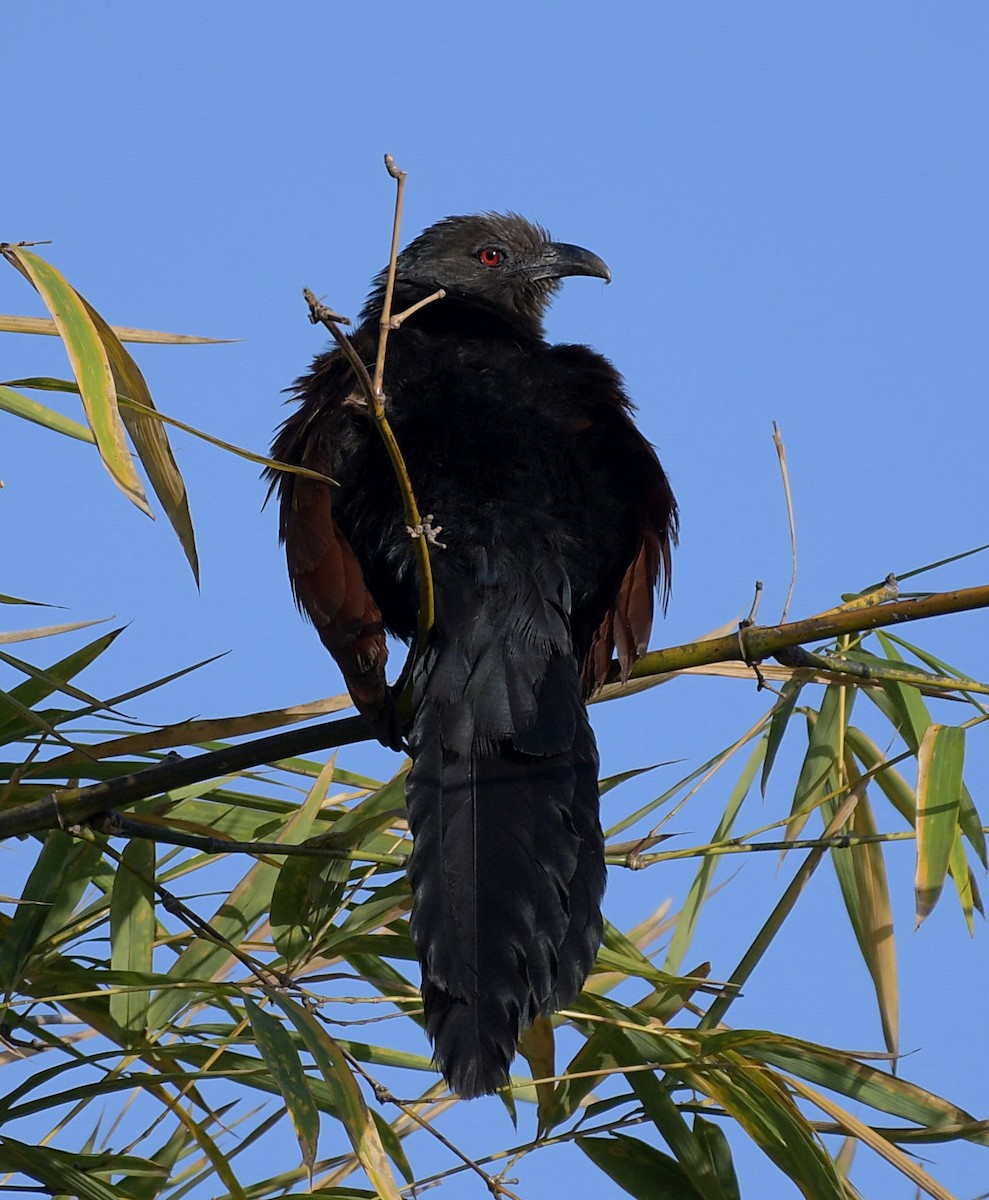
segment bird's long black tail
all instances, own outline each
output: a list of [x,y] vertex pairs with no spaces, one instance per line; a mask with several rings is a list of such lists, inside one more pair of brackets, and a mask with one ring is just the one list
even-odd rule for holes
[[413,893],[412,934],[421,962],[425,1021],[439,1067],[454,1090],[466,1098],[494,1091],[505,1082],[520,1032],[537,1016],[568,1004],[579,991],[593,963],[601,938],[600,902],[604,886],[603,841],[598,813],[597,752],[584,706],[568,627],[565,578],[544,564],[533,573],[507,570],[492,588],[463,577],[443,580],[443,606],[416,681],[417,709],[409,737],[414,763],[407,784],[407,803],[414,844],[409,872]]

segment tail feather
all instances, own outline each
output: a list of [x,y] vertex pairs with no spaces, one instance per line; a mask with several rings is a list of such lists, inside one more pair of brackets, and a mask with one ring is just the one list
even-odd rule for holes
[[505,1082],[520,1032],[536,1017],[572,1000],[584,983],[601,939],[600,901],[604,885],[603,839],[598,818],[597,753],[582,701],[576,661],[570,648],[565,612],[531,589],[524,605],[491,604],[490,619],[477,619],[478,604],[452,608],[473,615],[468,624],[450,621],[441,614],[416,680],[417,704],[409,738],[413,761],[405,792],[414,844],[408,872],[414,896],[411,930],[421,963],[425,1020],[437,1063],[452,1087],[466,1098],[494,1091]]

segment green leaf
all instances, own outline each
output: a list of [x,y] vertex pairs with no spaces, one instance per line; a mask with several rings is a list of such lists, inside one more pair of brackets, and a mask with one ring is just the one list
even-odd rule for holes
[[[887,1049],[893,1054],[898,1053],[898,983],[892,909],[882,847],[876,842],[865,841],[849,846],[832,846],[830,856],[854,933],[874,986]],[[862,787],[853,755],[846,745],[845,762],[849,785],[858,789],[858,801],[851,815],[847,831],[868,839],[878,833],[867,791]]]
[[359,1160],[382,1200],[402,1200],[375,1124],[367,1108],[356,1080],[340,1049],[317,1019],[294,1001],[281,994],[272,994],[272,998],[291,1020],[324,1077],[338,1108],[339,1116]]
[[[680,913],[664,964],[664,969],[671,972],[679,970],[693,937],[702,907],[709,893],[720,856],[711,854],[703,857]],[[768,739],[760,739],[746,763],[730,797],[727,805],[710,840],[713,844],[723,842],[729,837],[739,810],[747,795],[764,756],[769,754]]]
[[984,917],[984,910],[975,877],[968,864],[960,832],[956,831],[949,862],[949,872],[955,885],[970,937],[975,935],[974,913],[977,909]]
[[295,1131],[311,1186],[313,1166],[315,1162],[319,1129],[319,1114],[295,1044],[282,1023],[245,996],[245,1006],[256,1038],[259,1051],[284,1101]]
[[789,680],[782,687],[780,700],[773,715],[768,732],[766,742],[765,757],[761,779],[761,791],[764,798],[772,769],[786,729],[804,684],[797,680]]
[[965,1110],[905,1080],[857,1060],[850,1055],[805,1041],[763,1031],[739,1030],[724,1036],[724,1043],[713,1043],[708,1047],[713,1050],[719,1044],[730,1045],[747,1056],[766,1063],[880,1111],[929,1129],[972,1127],[970,1140],[989,1147],[989,1131]]
[[932,910],[941,894],[958,828],[958,813],[962,782],[965,741],[965,732],[962,728],[931,724],[924,734],[918,753],[917,806],[917,863],[915,881],[917,922],[918,927]]
[[84,442],[95,444],[95,439],[91,430],[85,426],[51,409],[5,385],[0,385],[0,409],[21,417],[39,425]]
[[[125,848],[115,875],[110,902],[111,969],[146,976],[152,973],[156,930],[155,895],[152,885],[155,875],[156,859],[154,842],[144,839],[132,839]],[[109,992],[110,1015],[134,1043],[144,1034],[151,990],[127,990]]]
[[690,1073],[697,1085],[726,1111],[799,1189],[807,1200],[846,1200],[846,1194],[833,1162],[817,1139],[811,1126],[795,1104],[782,1082],[765,1068],[755,1070],[740,1059],[729,1064],[725,1072],[698,1071]]
[[62,607],[49,605],[44,602],[33,601],[2,594],[0,594],[0,603],[11,605],[22,605],[48,607]]
[[[271,861],[259,861],[242,879],[210,919],[209,924],[218,935],[238,947],[247,934],[269,912],[272,893],[279,870]],[[233,952],[224,945],[207,938],[195,938],[173,963],[168,975],[177,982],[218,978],[237,960]],[[148,1016],[149,1027],[156,1030],[165,1026],[194,996],[181,988],[161,990],[153,999]],[[279,828],[272,840],[289,843],[295,842],[308,835],[315,816],[314,810],[305,808],[299,810]]]
[[91,843],[74,838],[60,830],[51,830],[45,837],[43,848],[26,882],[16,911],[0,944],[0,986],[5,994],[11,994],[20,985],[22,974],[32,956],[47,938],[65,925],[82,895],[101,856],[99,848]]
[[54,1196],[70,1195],[81,1200],[122,1200],[117,1189],[79,1168],[78,1163],[86,1161],[87,1156],[65,1153],[48,1146],[38,1147],[24,1144],[5,1137],[0,1139],[0,1170],[7,1172],[18,1172],[40,1183]]
[[608,1137],[577,1137],[576,1144],[594,1164],[636,1200],[707,1200],[706,1196],[694,1188],[684,1170],[673,1158],[638,1139],[619,1133]]
[[854,697],[854,690],[838,685],[832,685],[827,688],[819,712],[812,718],[808,746],[798,779],[790,818],[786,827],[787,839],[796,839],[812,811],[835,791],[835,770],[839,757],[840,747]]
[[[128,343],[181,345],[224,344],[239,340],[213,338],[118,326],[111,326],[115,335],[120,341]],[[54,321],[44,318],[29,317],[6,314],[0,314],[0,332],[9,332],[53,336],[59,336],[59,329]]]
[[[44,679],[30,679],[12,689],[9,694],[20,706],[33,707],[50,696],[60,684],[65,683],[92,663],[112,644],[123,630],[117,629],[99,637],[46,669]],[[4,737],[5,727],[13,723],[17,715],[5,716],[0,708],[0,741]]]
[[[350,864],[345,860],[328,857],[324,859],[296,856],[287,858],[281,869],[273,890],[269,918],[275,945],[288,963],[302,959],[322,931],[338,912],[345,885],[350,873]],[[315,821],[326,799],[328,788],[333,779],[335,763],[333,759],[323,768],[308,795],[303,808],[308,822]]]
[[696,1115],[694,1121],[693,1130],[694,1136],[709,1159],[726,1200],[740,1200],[740,1193],[728,1142],[721,1127]]

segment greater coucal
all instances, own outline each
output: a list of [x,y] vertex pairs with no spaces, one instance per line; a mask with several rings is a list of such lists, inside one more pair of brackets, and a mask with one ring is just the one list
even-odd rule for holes
[[[598,754],[583,702],[605,679],[614,651],[625,676],[648,643],[657,583],[667,592],[676,503],[654,450],[634,426],[622,379],[607,360],[584,345],[551,345],[544,339],[543,314],[563,276],[611,277],[605,262],[584,248],[551,241],[545,231],[516,215],[487,214],[443,219],[414,240],[398,257],[393,311],[401,311],[442,287],[447,297],[421,309],[391,335],[384,380],[388,416],[406,461],[418,506],[442,527],[442,544],[430,549],[436,621],[413,671],[406,802],[414,843],[408,870],[412,891],[411,933],[421,964],[425,1022],[437,1063],[452,1088],[466,1098],[494,1091],[505,1082],[520,1032],[537,1016],[567,1005],[580,991],[600,947],[605,869],[597,782]],[[284,472],[273,475],[281,500],[281,528],[294,594],[338,663],[357,704],[385,744],[400,745],[395,707],[385,679],[386,631],[409,642],[416,632],[418,597],[414,552],[393,470],[344,353],[336,349],[318,357],[294,391],[301,404],[277,434],[272,457],[326,474],[335,487]],[[386,278],[378,276],[351,341],[366,365],[374,360]]]

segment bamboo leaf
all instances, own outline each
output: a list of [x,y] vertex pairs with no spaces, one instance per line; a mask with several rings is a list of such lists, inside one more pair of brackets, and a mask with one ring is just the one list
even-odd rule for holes
[[[302,958],[311,947],[322,930],[338,912],[344,886],[350,874],[350,864],[342,859],[290,857],[283,864],[273,890],[269,918],[275,945],[287,962],[294,962]],[[335,760],[331,759],[323,769],[310,791],[303,806],[304,820],[314,822],[325,800],[328,788],[334,777]]]
[[5,385],[0,385],[0,409],[54,431],[91,444],[95,444],[95,439],[91,429],[51,409]]
[[949,872],[955,885],[970,937],[975,935],[974,913],[976,909],[984,915],[981,899],[973,872],[969,868],[960,832],[956,831],[952,845],[949,863]]
[[812,720],[807,750],[798,778],[790,818],[786,827],[786,839],[796,839],[813,810],[834,790],[833,779],[841,744],[851,705],[849,695],[843,704],[842,693],[851,691],[838,685],[832,685],[827,688],[819,711]]
[[36,949],[45,939],[64,925],[81,897],[100,858],[100,850],[91,843],[78,840],[59,830],[52,830],[46,836],[43,848],[24,886],[17,909],[0,942],[0,988],[8,995],[19,985],[24,967]]
[[0,594],[0,603],[11,605],[24,605],[36,607],[62,607],[49,605],[44,602],[33,601],[11,596],[4,594]]
[[[717,855],[704,856],[692,883],[678,919],[663,966],[665,971],[674,972],[679,970],[693,937],[702,907],[709,893],[719,860]],[[760,739],[746,763],[730,797],[727,805],[710,840],[715,844],[729,839],[737,815],[749,791],[759,767],[769,752],[768,739]]]
[[[152,885],[155,875],[156,859],[154,842],[143,839],[133,839],[126,846],[116,873],[110,899],[111,969],[149,977],[152,971],[156,929],[155,894]],[[129,1036],[131,1042],[137,1041],[144,1033],[150,997],[150,983],[148,991],[123,990],[111,992],[109,997],[110,1015]]]
[[368,1110],[353,1074],[340,1049],[316,1018],[287,996],[275,994],[271,996],[296,1028],[321,1072],[338,1108],[339,1115],[356,1154],[372,1183],[378,1190],[381,1200],[402,1200],[375,1124]]
[[693,1130],[694,1136],[709,1159],[725,1196],[726,1200],[741,1200],[737,1177],[732,1159],[729,1145],[724,1133],[719,1126],[696,1115],[694,1121]]
[[917,863],[915,881],[917,922],[918,927],[932,910],[941,894],[956,836],[963,769],[965,734],[963,728],[931,724],[924,733],[918,754],[917,805]]
[[[552,1023],[546,1016],[538,1015],[530,1026],[521,1033],[518,1043],[518,1051],[525,1058],[534,1080],[548,1080],[556,1074],[555,1057],[555,1035]],[[537,1100],[537,1115],[540,1131],[550,1127],[548,1122],[554,1118],[557,1086],[551,1082],[542,1082],[535,1085]]]
[[[26,708],[33,707],[50,696],[60,685],[65,683],[88,666],[113,643],[123,630],[118,628],[98,638],[52,665],[44,673],[45,679],[31,678],[11,689],[9,695],[17,704]],[[0,738],[4,735],[5,727],[13,721],[15,717],[4,717],[0,712]]]
[[134,401],[139,407],[122,404],[120,414],[157,496],[180,542],[197,584],[199,580],[199,566],[194,533],[185,485],[174,458],[164,425],[140,411],[140,407],[156,412],[149,389],[137,364],[117,338],[112,329],[94,308],[83,299],[84,305],[103,344],[111,369],[117,395]]
[[0,645],[14,644],[25,641],[34,640],[92,627],[97,624],[104,623],[105,619],[98,619],[89,621],[75,622],[26,630],[0,632]]
[[761,779],[761,791],[764,798],[772,769],[785,732],[804,684],[797,680],[790,680],[784,684],[781,690],[782,697],[773,715],[767,735],[763,768]]
[[706,1200],[705,1196],[694,1188],[685,1172],[675,1159],[640,1140],[619,1133],[608,1137],[578,1137],[576,1143],[592,1162],[635,1200]]
[[[923,736],[931,721],[930,713],[918,689],[907,684],[884,681],[881,685],[881,691],[887,696],[898,719],[893,721],[907,745],[916,754]],[[906,662],[883,631],[877,631],[877,638],[889,658],[899,664]],[[874,699],[874,693],[870,692]]]
[[[897,971],[892,910],[882,848],[878,843],[862,842],[848,847],[833,846],[831,856],[852,927],[875,991],[887,1049],[894,1055],[898,1053],[899,1016]],[[849,833],[870,837],[878,832],[868,797],[864,789],[857,789],[859,799],[850,819]],[[851,753],[846,753],[846,766],[850,784],[856,789],[859,779]]]
[[856,726],[849,726],[846,732],[846,743],[866,770],[873,773],[873,777],[887,798],[896,810],[913,828],[916,824],[916,800],[914,790],[899,771],[894,766],[887,764],[886,757],[866,734]]
[[409,1184],[413,1184],[415,1180],[415,1174],[404,1150],[401,1139],[395,1129],[390,1125],[380,1111],[371,1108],[371,1113],[376,1125],[384,1148],[389,1157]]
[[703,1091],[723,1107],[742,1127],[767,1155],[796,1185],[807,1200],[846,1200],[846,1194],[833,1162],[817,1140],[810,1125],[796,1106],[780,1080],[764,1068],[757,1070],[744,1065],[744,1060],[740,1059],[726,1072],[693,1072],[692,1076]]
[[850,1135],[855,1137],[888,1161],[910,1180],[936,1200],[956,1200],[953,1196],[936,1181],[912,1158],[856,1117],[831,1100],[799,1081],[794,1081],[794,1086],[799,1093],[815,1104]]
[[65,345],[100,455],[112,478],[133,503],[148,515],[152,515],[126,443],[123,424],[117,404],[117,393],[109,360],[86,303],[57,270],[44,259],[22,247],[7,246],[3,253],[28,279],[40,294],[51,314]]
[[309,1086],[309,1082],[293,1040],[282,1023],[246,997],[245,1006],[262,1058],[284,1101],[295,1131],[311,1186],[313,1166],[315,1162],[319,1129],[319,1114]]
[[[210,926],[219,936],[237,947],[248,933],[269,910],[272,893],[279,869],[269,861],[259,861],[242,879],[210,919]],[[193,940],[172,965],[168,975],[177,982],[218,978],[236,958],[226,945],[203,938]],[[162,990],[155,996],[148,1013],[148,1027],[156,1030],[165,1026],[190,1000],[190,994],[180,988]],[[305,838],[310,831],[315,813],[300,809],[292,818],[284,822],[271,840],[290,843]]]
[[862,1062],[845,1053],[782,1035],[749,1030],[724,1035],[724,1041],[710,1042],[708,1048],[713,1051],[723,1044],[745,1052],[746,1056],[775,1066],[786,1072],[822,1086],[880,1111],[932,1130],[968,1126],[974,1129],[970,1140],[989,1147],[989,1131],[965,1110],[901,1078]]
[[[221,339],[118,326],[111,326],[114,334],[122,342],[131,343],[181,345],[227,344],[238,339]],[[9,314],[0,314],[0,332],[9,332],[53,336],[60,336],[60,331],[55,321],[45,318],[26,317]]]
[[64,1153],[47,1146],[35,1147],[4,1137],[0,1139],[0,1170],[7,1172],[19,1172],[40,1183],[53,1196],[71,1195],[84,1200],[121,1200],[120,1193],[108,1183],[91,1175],[77,1165],[80,1161],[85,1162],[88,1156]]

